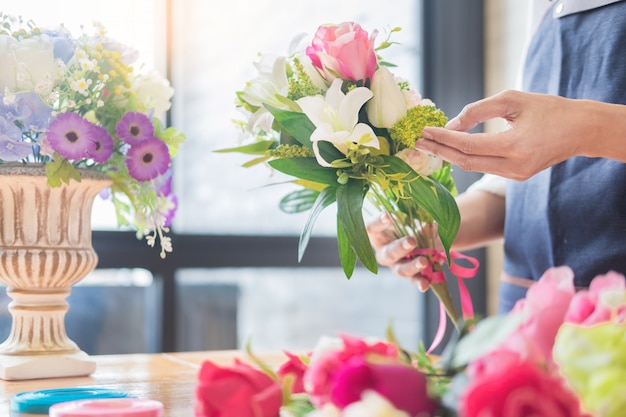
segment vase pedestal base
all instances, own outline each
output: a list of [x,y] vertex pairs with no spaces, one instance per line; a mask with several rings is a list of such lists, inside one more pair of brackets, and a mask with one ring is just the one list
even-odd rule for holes
[[0,355],[0,379],[5,380],[20,380],[48,378],[87,376],[95,371],[96,365],[85,352],[81,351],[69,354],[21,356],[17,355]]

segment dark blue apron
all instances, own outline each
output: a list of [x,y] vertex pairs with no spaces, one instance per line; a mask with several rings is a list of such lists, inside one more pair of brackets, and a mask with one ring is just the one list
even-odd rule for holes
[[[566,265],[574,269],[576,286],[587,286],[592,278],[612,270],[626,274],[626,164],[599,158],[576,157],[543,171],[524,182],[509,181],[507,185],[506,205],[504,273],[510,276],[536,280],[550,267]],[[626,104],[626,1],[619,1],[589,10],[557,17],[564,7],[556,3],[544,19],[530,45],[524,69],[524,90],[581,99]],[[500,312],[508,311],[527,292],[525,287],[502,282],[500,289]]]

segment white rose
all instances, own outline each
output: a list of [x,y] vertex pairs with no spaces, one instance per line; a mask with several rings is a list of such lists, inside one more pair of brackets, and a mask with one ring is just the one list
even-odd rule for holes
[[[38,93],[42,96],[46,96],[50,93],[56,82],[57,64],[54,55],[54,48],[51,39],[46,35],[43,35],[21,40],[10,44],[11,55],[10,59],[15,67],[15,87],[16,91],[33,91]],[[3,60],[3,65],[8,61]]]
[[430,175],[443,167],[443,160],[437,156],[413,149],[406,148],[397,153],[394,155],[407,163],[416,172],[426,176]]
[[150,73],[141,75],[134,80],[135,89],[138,100],[143,103],[149,109],[153,109],[156,116],[162,116],[171,106],[171,99],[174,94],[174,90],[171,86],[170,82],[156,71],[151,71]]
[[13,56],[12,52],[13,46],[18,41],[7,35],[0,35],[0,62],[2,63],[0,66],[0,94],[4,94],[5,90],[11,92],[15,91],[16,85],[16,66],[12,56]]

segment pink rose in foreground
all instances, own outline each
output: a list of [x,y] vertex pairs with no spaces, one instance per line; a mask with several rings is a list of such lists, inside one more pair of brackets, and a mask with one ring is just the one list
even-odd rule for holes
[[580,291],[574,295],[573,299],[565,316],[565,321],[578,324],[587,325],[593,325],[611,320],[614,312],[623,315],[626,311],[626,303],[622,302],[621,305],[614,306],[602,302],[602,294],[623,295],[626,291],[626,284],[625,277],[618,273],[611,271],[604,275],[600,275],[594,278],[590,284],[589,289]]
[[306,392],[310,395],[312,403],[318,408],[331,401],[332,382],[338,369],[339,369],[349,360],[356,357],[360,357],[366,360],[374,358],[382,359],[386,359],[387,362],[392,361],[399,362],[399,352],[397,346],[389,343],[384,342],[368,343],[361,339],[343,335],[342,340],[343,343],[341,347],[327,350],[318,355],[314,353],[308,369],[304,375],[304,384]]
[[278,369],[277,374],[282,380],[289,375],[294,379],[291,391],[293,393],[300,393],[304,392],[304,385],[303,378],[307,368],[307,364],[305,364],[300,356],[293,354],[289,352],[285,352],[288,358]]
[[522,322],[520,326],[506,342],[503,347],[528,355],[536,362],[544,362],[548,365],[552,365],[552,350],[558,329],[563,322],[566,312],[575,293],[573,282],[574,274],[568,266],[552,268],[545,272],[538,282],[531,286],[528,291],[525,299],[520,300],[515,306],[512,312],[514,314],[522,314]]
[[281,387],[265,373],[237,360],[232,367],[221,367],[211,362],[207,361],[202,364],[196,388],[196,394],[195,417],[274,417],[278,416],[282,401],[282,394]]
[[410,416],[432,416],[437,408],[437,404],[428,395],[426,377],[416,369],[408,365],[400,364],[374,364],[366,362],[363,357],[354,357],[337,370],[333,379],[331,397],[333,404],[342,409],[354,403],[362,400],[363,394],[369,391],[373,391],[385,398],[397,409],[405,412]]
[[460,417],[517,417],[522,416],[545,417],[582,417],[579,400],[563,383],[563,379],[549,374],[529,361],[515,360],[510,352],[497,352],[486,359],[485,364],[489,367],[478,370],[460,399]]
[[345,22],[338,25],[321,25],[316,32],[311,46],[307,47],[306,53],[316,67],[323,71],[328,81],[332,81],[337,77],[354,81],[363,81],[372,77],[377,67],[377,58],[374,49],[375,31],[371,36],[357,24],[353,22]]

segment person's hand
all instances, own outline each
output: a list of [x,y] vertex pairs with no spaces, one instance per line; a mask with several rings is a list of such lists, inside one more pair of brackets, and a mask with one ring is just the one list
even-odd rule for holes
[[391,220],[388,213],[383,213],[378,217],[369,222],[367,226],[367,232],[371,243],[375,251],[376,259],[380,265],[388,267],[397,275],[410,279],[424,293],[429,287],[429,281],[421,274],[424,269],[430,265],[428,259],[422,256],[414,257],[410,257],[411,252],[417,249],[417,243],[414,237],[407,237],[397,238],[393,230]]
[[[424,140],[417,140],[416,149],[437,155],[467,171],[474,171],[490,173],[517,180],[524,180],[545,169],[580,153],[580,143],[590,139],[585,129],[589,129],[589,106],[592,102],[568,99],[551,95],[527,93],[510,90],[467,105],[459,115],[449,121],[445,128],[425,127],[422,133]],[[504,131],[495,133],[479,133],[471,134],[466,132],[481,123],[494,118],[502,118],[506,120],[510,128]]]

